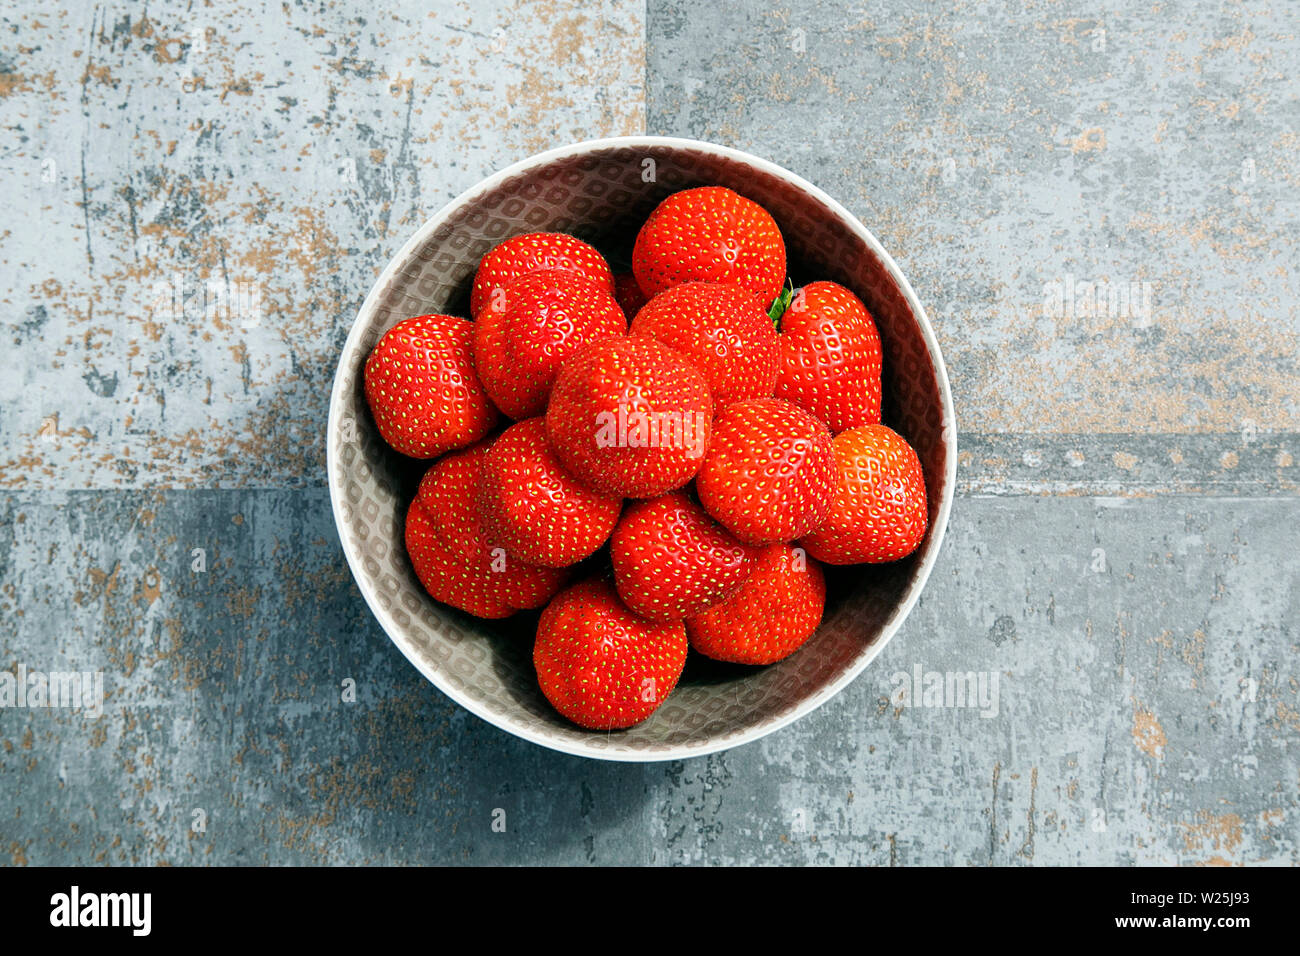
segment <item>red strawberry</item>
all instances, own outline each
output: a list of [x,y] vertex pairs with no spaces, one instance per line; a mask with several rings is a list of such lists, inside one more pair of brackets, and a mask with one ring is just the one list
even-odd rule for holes
[[480,262],[471,291],[470,314],[475,317],[497,297],[512,280],[522,275],[541,270],[557,270],[581,274],[613,293],[613,276],[607,262],[594,247],[568,234],[540,232],[515,236],[500,243],[487,253]]
[[421,459],[434,458],[450,450],[470,445],[485,436],[500,417],[476,376],[471,353],[472,324],[461,318],[434,314],[405,319],[386,332],[369,355],[364,368],[364,392],[380,434],[387,443],[402,454]]
[[680,620],[732,595],[745,583],[759,550],[740,543],[681,491],[630,505],[611,537],[611,554],[618,593],[633,612],[649,619],[663,621]]
[[521,609],[540,607],[565,583],[567,571],[537,567],[509,558],[501,548],[491,549],[482,537],[475,497],[486,446],[481,445],[443,457],[426,472],[406,515],[405,544],[418,578],[432,598],[483,618],[504,618]]
[[744,543],[759,545],[792,540],[814,529],[826,514],[835,491],[836,473],[831,437],[824,424],[804,410],[782,399],[764,398],[734,403],[723,410],[714,423],[710,449],[695,481],[700,501],[710,514]]
[[736,400],[771,396],[781,365],[780,341],[770,318],[750,293],[738,285],[698,282],[690,282],[672,287],[656,296],[636,314],[631,327],[632,334],[648,335],[679,351],[705,374],[719,409]]
[[420,483],[412,508],[417,504],[426,511],[431,531],[454,557],[468,561],[481,557],[487,543],[481,512],[475,492],[482,480],[483,466],[492,441],[485,441],[466,449],[444,456],[426,471]]
[[480,312],[475,323],[474,354],[476,369],[490,398],[505,415],[518,420],[543,413],[561,360],[585,342],[627,333],[627,321],[609,289],[581,275],[552,270],[534,272],[514,279]]
[[537,632],[533,658],[542,692],[565,718],[589,729],[609,730],[629,727],[647,719],[675,687],[685,663],[689,646],[682,623],[654,623],[629,612],[608,582],[590,578],[557,595],[542,613]]
[[654,340],[639,336],[605,339],[581,347],[561,365],[545,418],[550,443],[561,463],[583,483],[601,494],[636,498],[653,497],[687,484],[699,469],[707,446],[713,406],[705,376],[675,351]]
[[926,489],[920,459],[907,441],[887,426],[876,424],[850,429],[835,437],[833,445],[839,473],[838,484],[833,503],[823,523],[799,542],[815,557],[829,564],[881,563],[898,560],[913,552],[924,536],[928,522]]
[[620,498],[600,495],[586,488],[564,470],[548,445],[543,417],[535,417],[512,426],[494,441],[484,457],[477,498],[486,540],[504,548],[513,559],[549,567],[565,567],[588,557],[606,541],[618,521],[622,503]]
[[788,656],[804,644],[817,628],[823,615],[826,591],[824,575],[819,565],[799,548],[777,542],[762,551],[749,578],[734,596],[686,619],[686,627],[691,647],[703,655],[717,660],[752,665],[771,664]]
[[799,405],[827,423],[833,435],[860,425],[880,423],[882,353],[879,333],[865,306],[850,290],[832,282],[822,281],[809,284],[796,292],[781,320],[782,369],[773,394]]
[[725,187],[701,187],[682,191],[669,196],[653,211],[637,236],[632,257],[633,271],[643,292],[650,298],[673,286],[692,281],[726,282],[741,285],[756,296],[765,310],[785,283],[786,251],[780,232],[772,216],[758,204]]
[[632,272],[615,274],[615,296],[625,315],[629,320],[637,314],[647,301],[646,297]]

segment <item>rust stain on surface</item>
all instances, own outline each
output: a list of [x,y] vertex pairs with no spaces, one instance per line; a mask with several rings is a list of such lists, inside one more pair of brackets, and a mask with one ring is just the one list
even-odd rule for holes
[[1163,759],[1167,742],[1165,732],[1153,713],[1137,706],[1135,701],[1131,734],[1136,747],[1148,756],[1158,760]]
[[[1233,854],[1243,842],[1243,822],[1241,817],[1235,813],[1215,814],[1205,810],[1197,812],[1192,823],[1183,822],[1179,824],[1183,831],[1184,848],[1192,853],[1210,850]],[[1222,860],[1222,856],[1210,857],[1211,860]],[[1220,865],[1232,865],[1225,860]]]

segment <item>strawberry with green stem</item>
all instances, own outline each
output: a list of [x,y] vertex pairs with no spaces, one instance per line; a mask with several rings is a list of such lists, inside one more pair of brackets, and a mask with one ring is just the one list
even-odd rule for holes
[[786,289],[773,305],[769,315],[780,329],[781,368],[772,394],[801,406],[826,423],[833,435],[860,425],[876,424],[881,421],[882,350],[879,332],[863,302],[847,288],[832,282],[819,280],[796,290]]

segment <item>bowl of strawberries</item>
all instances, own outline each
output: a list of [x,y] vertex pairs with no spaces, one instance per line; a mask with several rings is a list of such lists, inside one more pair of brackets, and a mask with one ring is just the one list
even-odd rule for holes
[[652,761],[707,754],[760,738],[828,701],[867,667],[913,607],[936,560],[954,491],[956,421],[943,360],[923,308],[895,262],[861,223],[820,189],[764,159],[718,145],[666,137],[621,137],[554,149],[508,167],[452,201],[412,236],[371,289],[344,345],[332,393],[327,438],[328,480],[339,537],[360,590],[389,637],[430,682],[467,709],[512,734],[559,751],[602,759]]

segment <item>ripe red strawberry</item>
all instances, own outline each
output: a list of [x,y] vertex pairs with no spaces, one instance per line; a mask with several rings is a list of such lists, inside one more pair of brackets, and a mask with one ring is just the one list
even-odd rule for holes
[[503,294],[493,297],[477,316],[474,338],[475,367],[490,398],[506,416],[519,420],[543,413],[561,360],[584,343],[627,333],[627,323],[622,310],[607,287],[575,273],[545,270],[518,277],[505,286]]
[[703,655],[717,660],[750,665],[772,664],[788,656],[804,644],[817,628],[823,615],[826,591],[824,575],[819,565],[798,548],[777,542],[762,551],[749,578],[734,596],[686,619],[686,627],[691,647]]
[[480,262],[471,291],[470,314],[475,317],[497,297],[512,280],[522,275],[541,270],[556,270],[576,273],[591,279],[613,293],[613,275],[607,262],[594,247],[572,236],[561,233],[538,232],[515,236],[500,243],[487,253]]
[[631,326],[632,334],[648,335],[677,350],[706,375],[717,408],[722,408],[734,401],[772,395],[781,365],[780,341],[770,318],[748,291],[734,284],[690,282],[675,286],[657,295],[636,314]]
[[611,555],[618,593],[632,611],[653,621],[678,621],[736,593],[749,575],[759,550],[741,543],[709,517],[705,511],[681,491],[629,505],[611,538]]
[[430,530],[457,560],[472,561],[481,557],[488,543],[475,491],[481,482],[486,453],[492,444],[489,440],[443,457],[431,466],[422,477],[412,508],[418,504],[426,513]]
[[474,500],[486,447],[482,444],[443,457],[426,472],[406,515],[405,545],[418,578],[432,598],[483,618],[504,618],[521,609],[540,607],[563,585],[568,575],[566,570],[536,567],[511,558],[501,548],[490,548],[482,536],[480,517]]
[[786,249],[775,220],[758,204],[725,187],[701,187],[678,192],[665,199],[651,214],[637,236],[632,257],[633,271],[642,290],[650,298],[673,286],[692,281],[736,283],[753,293],[765,310],[781,290],[786,278]]
[[836,473],[830,433],[824,424],[806,411],[782,399],[766,398],[736,402],[724,409],[713,424],[710,448],[695,482],[703,508],[741,541],[755,545],[787,541],[808,533],[820,523],[829,508],[835,489]]
[[547,435],[559,461],[584,484],[601,494],[636,498],[653,497],[687,484],[699,469],[708,443],[713,406],[706,378],[679,353],[648,337],[631,336],[601,340],[581,347],[563,363],[553,389],[546,416]]
[[478,487],[478,500],[486,541],[504,548],[511,557],[528,563],[550,567],[567,567],[589,556],[607,540],[619,519],[622,503],[618,497],[600,495],[586,488],[564,470],[548,445],[543,417],[534,417],[510,427],[492,443],[483,459],[482,474]]
[[880,423],[882,352],[878,331],[864,304],[851,291],[833,282],[823,281],[809,284],[796,292],[781,320],[782,369],[773,394],[799,405],[827,423],[833,435],[860,425]]
[[450,450],[467,446],[484,437],[500,417],[475,373],[471,350],[472,324],[461,318],[434,314],[404,319],[383,335],[367,359],[364,369],[364,392],[380,434],[387,443],[402,454],[421,459],[434,458]]
[[683,623],[655,623],[635,615],[622,603],[612,586],[604,580],[588,579],[557,595],[543,611],[538,626],[533,657],[541,689],[548,700],[566,718],[586,728],[604,730],[627,728],[647,719],[676,686],[689,651]]
[[647,302],[647,298],[637,282],[633,272],[619,273],[614,276],[615,288],[614,294],[628,320],[632,319]]
[[924,536],[928,521],[926,489],[920,459],[907,441],[887,426],[876,424],[850,429],[835,437],[833,445],[839,474],[834,500],[824,522],[799,542],[815,557],[829,564],[881,563],[898,560],[913,552]]

